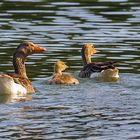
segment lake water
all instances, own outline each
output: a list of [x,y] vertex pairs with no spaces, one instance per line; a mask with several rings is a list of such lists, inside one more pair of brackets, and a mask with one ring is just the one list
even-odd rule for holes
[[[47,52],[42,54],[37,54],[29,57],[26,63],[27,72],[37,90],[36,94],[28,95],[25,99],[13,100],[12,97],[0,97],[0,140],[67,140],[117,140],[140,140],[140,51],[140,4],[139,0],[69,0],[62,1],[46,0],[4,0],[0,2],[0,72],[13,72],[12,61],[12,53],[21,40],[29,40],[43,47],[47,48]],[[82,45],[88,42],[93,43],[99,52],[93,56],[93,60],[98,61],[110,61],[116,60],[120,62],[117,65],[120,71],[120,80],[116,82],[104,82],[93,79],[80,79],[80,84],[75,86],[47,85],[47,78],[53,74],[53,64],[58,60],[63,60],[70,66],[67,71],[78,77],[78,72],[82,67],[81,55],[80,53]]]

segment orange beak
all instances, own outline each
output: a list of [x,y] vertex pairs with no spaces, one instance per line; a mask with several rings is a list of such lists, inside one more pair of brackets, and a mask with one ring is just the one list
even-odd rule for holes
[[46,48],[40,47],[37,45],[35,45],[34,48],[34,52],[37,53],[43,52],[47,50]]

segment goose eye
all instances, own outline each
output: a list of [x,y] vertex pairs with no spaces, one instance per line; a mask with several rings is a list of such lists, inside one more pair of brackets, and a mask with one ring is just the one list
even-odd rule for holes
[[26,46],[29,46],[29,44],[26,44]]

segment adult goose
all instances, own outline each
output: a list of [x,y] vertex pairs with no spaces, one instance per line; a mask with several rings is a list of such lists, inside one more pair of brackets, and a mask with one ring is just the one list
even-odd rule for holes
[[[118,69],[114,67],[116,66],[112,65],[116,63],[116,61],[108,62],[91,62],[91,56],[96,53],[96,49],[94,47],[91,43],[89,43],[85,44],[82,48],[81,53],[82,53],[82,57],[83,67],[79,74],[79,77],[84,78],[91,78],[94,76],[91,76],[95,74],[93,73],[100,72],[101,72],[101,76],[104,77],[114,77],[114,76],[118,77]],[[110,70],[112,74],[108,75],[106,75],[110,73],[109,72]],[[106,72],[107,69],[111,69],[109,70]]]
[[27,56],[35,53],[39,53],[45,51],[46,49],[39,46],[31,42],[25,41],[23,41],[16,49],[13,55],[13,65],[15,72],[16,73],[1,74],[0,77],[0,94],[10,94],[8,95],[15,94],[19,94],[34,93],[35,91],[27,75],[25,65],[24,63]]
[[51,79],[50,81],[49,79],[49,84],[65,84],[66,85],[79,84],[79,81],[72,76],[71,74],[67,73],[63,73],[63,71],[67,68],[69,67],[64,63],[64,62],[59,60],[59,61],[56,62],[54,66],[54,73]]

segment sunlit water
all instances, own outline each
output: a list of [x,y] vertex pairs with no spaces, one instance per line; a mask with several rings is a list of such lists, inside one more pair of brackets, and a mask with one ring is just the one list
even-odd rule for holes
[[[61,2],[50,0],[3,0],[0,4],[0,72],[13,72],[12,63],[12,54],[14,50],[20,42],[20,40],[29,40],[42,46],[48,48],[46,53],[34,55],[29,57],[26,64],[28,74],[37,90],[36,94],[30,95],[26,97],[18,99],[14,99],[11,97],[0,97],[0,139],[4,140],[19,139],[26,139],[51,140],[58,139],[62,140],[70,139],[107,140],[123,140],[127,139],[134,140],[140,139],[140,88],[139,84],[140,80],[140,33],[140,4],[139,0],[96,0],[98,1],[69,0]],[[80,51],[83,44],[88,42],[93,43],[99,52],[93,56],[93,60],[98,61],[105,61],[116,60],[120,61],[117,65],[120,71],[120,79],[116,82],[105,82],[94,79],[79,79],[81,84],[74,86],[47,85],[47,78],[53,74],[53,64],[59,59],[63,60],[70,66],[67,71],[72,73],[78,78],[78,71],[82,68],[82,64]]]

